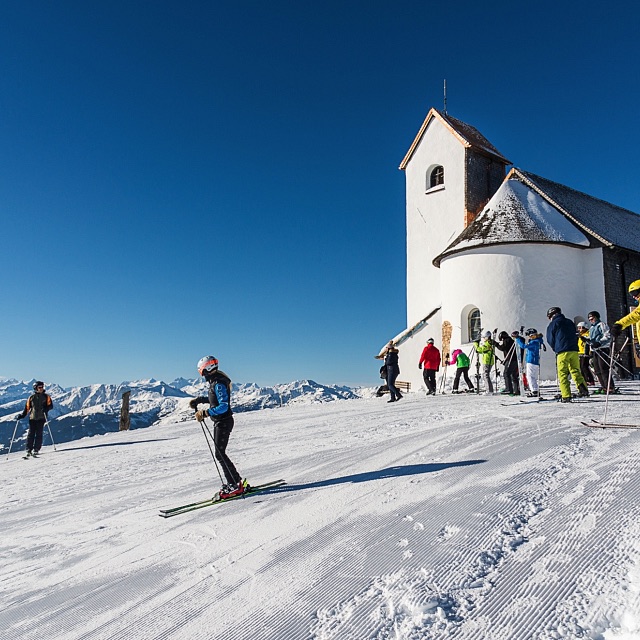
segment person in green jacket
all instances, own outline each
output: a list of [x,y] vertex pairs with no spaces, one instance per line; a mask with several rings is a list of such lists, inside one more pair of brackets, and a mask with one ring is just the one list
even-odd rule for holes
[[460,348],[453,351],[449,365],[456,365],[457,367],[456,373],[453,385],[452,393],[464,393],[458,390],[460,378],[463,376],[471,392],[475,391],[474,387],[468,375],[470,364],[469,358]]
[[494,392],[493,386],[490,375],[495,361],[494,355],[495,353],[495,348],[492,340],[490,331],[486,331],[482,336],[482,343],[476,340],[475,344],[476,352],[482,364],[482,376],[485,382],[487,393],[492,395]]

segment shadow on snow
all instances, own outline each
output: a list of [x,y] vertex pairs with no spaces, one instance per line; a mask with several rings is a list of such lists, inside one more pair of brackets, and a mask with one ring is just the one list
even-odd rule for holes
[[289,484],[273,489],[279,493],[325,487],[341,484],[367,482],[376,480],[431,473],[451,468],[470,466],[484,463],[488,460],[479,459],[465,461],[436,463],[396,466],[374,471],[350,475],[302,484]]

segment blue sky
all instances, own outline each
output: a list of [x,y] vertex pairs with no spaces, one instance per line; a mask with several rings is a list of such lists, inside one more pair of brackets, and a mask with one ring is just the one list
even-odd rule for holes
[[307,378],[325,383],[376,384],[378,366],[373,356],[384,342],[405,328],[405,268],[404,175],[397,168],[431,106],[442,107],[442,79],[448,79],[448,113],[477,127],[515,165],[640,213],[637,172],[639,75],[638,5],[622,2],[612,12],[599,3],[540,2],[527,6],[504,2],[246,2],[109,0],[52,2],[18,0],[2,2],[0,25],[0,206],[1,252],[0,375],[26,379],[37,377],[67,386],[153,377],[167,380],[195,375],[195,364],[202,355],[214,354],[234,380],[269,384]]

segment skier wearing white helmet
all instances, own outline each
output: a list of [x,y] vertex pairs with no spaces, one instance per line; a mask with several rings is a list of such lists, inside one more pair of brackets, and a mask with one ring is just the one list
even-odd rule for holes
[[[242,479],[235,466],[226,453],[226,449],[234,426],[234,420],[231,405],[231,379],[218,368],[218,360],[213,356],[205,356],[199,360],[197,367],[200,374],[209,383],[208,397],[198,397],[190,401],[191,408],[196,409],[196,419],[201,422],[210,417],[214,425],[214,433],[215,457],[219,461],[227,481],[220,490],[219,497],[223,499],[242,494],[248,487],[246,480]],[[198,404],[209,403],[209,409],[198,410]]]

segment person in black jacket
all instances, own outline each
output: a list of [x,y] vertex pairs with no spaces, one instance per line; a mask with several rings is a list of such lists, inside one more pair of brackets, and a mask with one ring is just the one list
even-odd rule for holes
[[[196,409],[196,419],[201,423],[207,418],[212,419],[214,426],[214,433],[215,457],[220,463],[227,481],[220,490],[219,495],[222,499],[242,494],[248,487],[246,480],[243,480],[230,458],[225,452],[234,426],[234,420],[231,405],[231,379],[218,368],[218,360],[213,356],[204,356],[198,363],[198,371],[209,384],[208,397],[198,397],[190,401],[191,408]],[[198,404],[209,403],[209,409],[198,410]]]
[[494,343],[495,348],[501,351],[504,355],[503,364],[504,368],[503,372],[503,376],[505,384],[505,389],[504,393],[511,395],[520,395],[519,377],[519,373],[515,343],[514,339],[505,331],[501,331],[498,337],[499,342]]
[[390,341],[384,351],[376,358],[380,359],[384,358],[386,369],[388,387],[391,398],[388,402],[394,402],[403,398],[403,396],[399,390],[395,385],[395,382],[400,372],[399,365],[399,352],[393,341]]
[[43,431],[48,412],[53,406],[52,401],[50,396],[44,392],[45,384],[41,381],[36,381],[33,386],[35,393],[29,397],[22,412],[16,416],[16,420],[22,420],[28,413],[29,417],[29,427],[27,436],[26,451],[26,457],[37,456],[42,446],[43,438]]
[[547,311],[547,316],[551,322],[548,326],[546,335],[548,344],[557,355],[557,372],[562,402],[571,402],[572,398],[569,378],[570,374],[579,390],[579,396],[588,396],[589,394],[584,378],[580,370],[577,333],[574,323],[563,315],[559,307],[552,307]]

